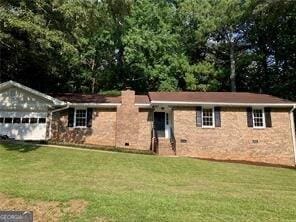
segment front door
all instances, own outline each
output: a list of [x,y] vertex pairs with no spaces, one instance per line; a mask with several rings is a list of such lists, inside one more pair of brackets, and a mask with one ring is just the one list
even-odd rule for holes
[[165,112],[154,112],[154,126],[157,133],[158,137],[165,137]]

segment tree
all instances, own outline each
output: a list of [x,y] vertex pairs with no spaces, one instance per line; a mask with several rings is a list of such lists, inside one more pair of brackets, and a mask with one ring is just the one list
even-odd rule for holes
[[130,76],[129,80],[136,85],[140,83],[142,90],[162,90],[166,91],[179,90],[207,90],[214,85],[211,78],[207,77],[217,74],[209,61],[201,61],[197,64],[191,63],[187,53],[187,49],[184,45],[182,32],[179,32],[181,24],[178,15],[179,11],[176,7],[176,4],[169,1],[160,1],[146,0],[137,2],[132,7],[131,15],[127,17],[127,30],[124,36],[126,63],[130,70]]
[[245,48],[247,45],[244,41],[244,25],[243,20],[245,16],[246,8],[247,10],[250,4],[250,1],[232,0],[223,0],[214,5],[214,9],[215,15],[217,21],[217,31],[214,32],[214,37],[218,44],[218,48],[223,49],[225,45],[228,48],[230,65],[230,75],[231,91],[237,91],[236,80],[237,76],[236,71],[236,63],[237,51]]
[[[46,89],[50,90],[50,87],[43,87],[52,85],[59,84],[60,74],[64,73],[63,79],[67,79],[69,73],[66,68],[71,64],[72,58],[76,55],[77,51],[74,45],[68,40],[66,35],[62,30],[63,16],[55,9],[60,6],[49,1],[27,1],[3,1],[0,10],[1,15],[0,22],[0,37],[1,67],[1,82],[10,79],[16,79],[34,88],[41,89]],[[58,74],[57,70],[61,71]]]
[[281,1],[257,1],[252,3],[252,7],[249,9],[246,21],[247,27],[245,37],[246,41],[251,45],[250,49],[246,55],[247,60],[240,61],[240,63],[244,62],[239,70],[247,74],[239,83],[244,90],[267,93],[291,99],[295,99],[296,80],[296,76],[295,72],[296,64],[295,60],[296,56],[295,52],[296,44],[295,38],[296,32],[293,28],[296,24],[296,19],[295,15],[296,11],[296,4],[292,1],[285,0]]
[[13,79],[39,90],[46,91],[98,92],[108,90],[117,90],[130,86],[139,91],[157,90],[170,91],[177,90],[224,91],[230,90],[262,92],[296,100],[296,80],[295,76],[296,60],[295,47],[296,49],[295,29],[290,28],[296,26],[296,4],[288,0],[277,1],[253,0],[144,0],[140,1],[132,0],[35,0],[21,0],[17,1],[1,0],[0,11],[0,82]]

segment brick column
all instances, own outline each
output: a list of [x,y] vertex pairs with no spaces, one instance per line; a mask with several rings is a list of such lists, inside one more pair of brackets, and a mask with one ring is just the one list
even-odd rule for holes
[[139,111],[138,107],[135,106],[135,91],[131,90],[126,90],[121,92],[121,104],[117,109],[116,132],[116,146],[118,147],[131,148],[137,148],[137,144],[139,129]]

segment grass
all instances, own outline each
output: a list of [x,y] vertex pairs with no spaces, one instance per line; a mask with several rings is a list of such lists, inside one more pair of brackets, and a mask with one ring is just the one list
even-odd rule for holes
[[62,143],[53,143],[46,143],[54,147],[55,145],[67,147],[76,148],[82,148],[98,150],[105,151],[110,151],[128,153],[141,154],[150,155],[154,155],[154,153],[152,151],[148,150],[133,149],[116,147],[112,146],[103,146],[84,144],[80,144]]
[[[77,217],[77,221],[208,221],[296,221],[296,171],[291,169],[246,165],[242,164],[215,162],[186,158],[172,158],[146,155],[110,152],[100,152],[62,149],[56,148],[9,144],[1,144],[0,149],[0,192],[15,197],[21,197],[28,201],[34,200],[67,202],[76,199],[88,201],[87,209]],[[61,219],[66,221],[69,217]]]

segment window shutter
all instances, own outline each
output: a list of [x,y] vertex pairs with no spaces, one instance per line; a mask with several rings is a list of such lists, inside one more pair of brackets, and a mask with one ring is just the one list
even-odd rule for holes
[[266,127],[272,127],[271,113],[271,109],[269,108],[264,108],[265,116],[265,121]]
[[69,108],[68,111],[68,127],[74,127],[74,108]]
[[92,118],[93,108],[87,108],[87,127],[92,127]]
[[253,122],[252,109],[253,108],[249,107],[247,109],[247,126],[249,127],[253,127]]
[[202,107],[200,106],[198,107],[196,107],[196,126],[198,127],[202,127]]
[[215,127],[221,127],[221,107],[214,107],[215,121]]

